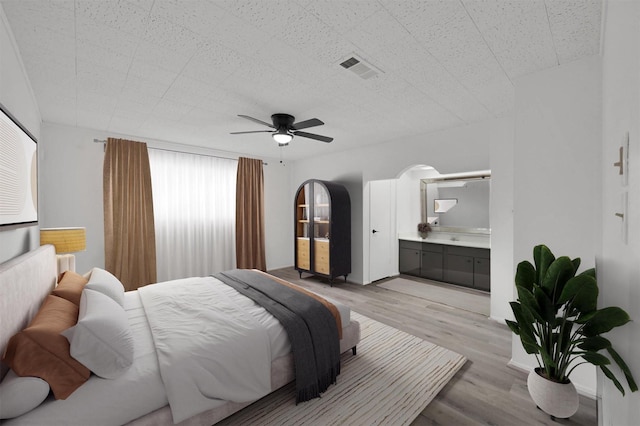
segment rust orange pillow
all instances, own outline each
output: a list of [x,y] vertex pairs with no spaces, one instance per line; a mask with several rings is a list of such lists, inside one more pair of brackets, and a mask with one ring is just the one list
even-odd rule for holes
[[9,341],[3,360],[18,376],[26,376],[39,377],[48,382],[56,399],[65,399],[88,379],[90,375],[89,369],[71,357],[69,341],[60,333],[77,323],[79,307],[73,303],[63,298],[49,295],[28,327],[12,337]]
[[81,275],[73,271],[64,271],[57,286],[52,292],[53,295],[66,299],[72,302],[79,307],[81,295],[85,285],[87,284],[88,280]]

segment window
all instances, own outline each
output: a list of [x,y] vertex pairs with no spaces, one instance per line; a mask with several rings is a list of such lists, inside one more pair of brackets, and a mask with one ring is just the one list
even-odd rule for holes
[[204,276],[235,267],[235,201],[237,164],[236,160],[156,149],[149,149],[149,156],[152,180],[157,259],[158,281],[163,281],[194,276]]

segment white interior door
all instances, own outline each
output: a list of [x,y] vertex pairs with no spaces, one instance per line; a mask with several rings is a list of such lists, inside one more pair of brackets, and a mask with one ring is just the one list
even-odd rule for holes
[[395,192],[392,190],[393,180],[369,181],[370,200],[369,221],[370,226],[369,233],[369,278],[371,282],[391,276],[397,268],[393,267],[392,260],[397,258],[393,255],[394,243],[395,227],[392,220],[394,216],[392,213],[395,208]]

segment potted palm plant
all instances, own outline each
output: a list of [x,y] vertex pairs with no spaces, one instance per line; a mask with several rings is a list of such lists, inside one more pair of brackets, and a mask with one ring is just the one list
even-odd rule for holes
[[554,418],[568,418],[578,410],[578,397],[575,388],[569,379],[570,374],[579,364],[590,363],[600,368],[606,377],[611,380],[624,396],[625,390],[615,374],[608,367],[612,360],[621,370],[631,391],[637,391],[638,387],[628,366],[612,346],[611,342],[601,335],[630,321],[629,314],[619,307],[597,308],[598,288],[594,268],[576,274],[580,263],[580,258],[572,259],[565,256],[556,258],[546,245],[537,245],[533,251],[535,266],[528,261],[518,263],[515,279],[518,301],[510,303],[516,321],[506,321],[509,328],[519,337],[526,352],[535,355],[539,366],[529,374],[528,383],[529,392],[539,408]]

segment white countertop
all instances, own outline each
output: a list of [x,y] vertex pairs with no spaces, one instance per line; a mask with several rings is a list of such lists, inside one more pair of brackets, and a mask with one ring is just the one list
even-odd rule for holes
[[434,237],[429,236],[426,238],[422,238],[418,236],[404,235],[399,237],[400,240],[412,241],[439,244],[458,246],[467,247],[477,248],[490,249],[490,238],[479,238],[471,240],[471,239],[465,241],[464,237],[454,240],[450,238]]

